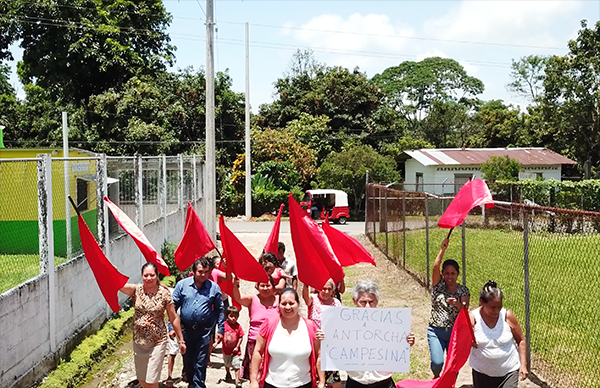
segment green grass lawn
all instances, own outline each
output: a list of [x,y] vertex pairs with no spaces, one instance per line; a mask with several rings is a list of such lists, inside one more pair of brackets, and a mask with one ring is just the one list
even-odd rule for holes
[[[600,277],[600,235],[565,235],[545,233],[530,233],[529,246],[531,317],[531,339],[532,357],[537,364],[533,368],[541,368],[546,375],[568,375],[573,386],[600,387],[600,341],[600,331],[595,312],[598,301],[598,292],[594,285]],[[471,308],[478,306],[478,294],[483,284],[490,279],[495,280],[504,292],[506,307],[514,311],[525,331],[525,312],[523,254],[523,232],[495,230],[466,229],[466,263],[467,285],[471,292]],[[425,230],[406,232],[406,268],[426,276]],[[448,231],[434,227],[429,233],[430,243],[430,260],[431,266]],[[460,228],[453,232],[450,245],[445,257],[462,262]],[[394,237],[388,235],[388,250],[402,261],[402,233]],[[385,234],[377,234],[377,244],[385,250]]]
[[[12,255],[4,254],[0,254],[0,268],[2,275],[0,278],[0,294],[36,276],[40,273],[39,259],[39,255],[29,254],[16,254]],[[67,261],[65,257],[55,257],[55,268]]]

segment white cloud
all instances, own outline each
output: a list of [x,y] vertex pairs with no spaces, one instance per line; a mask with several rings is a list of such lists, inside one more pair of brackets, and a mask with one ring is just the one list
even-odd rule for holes
[[[317,53],[327,53],[333,64],[345,66],[352,68],[357,65],[363,68],[381,60],[381,55],[388,56],[397,56],[391,61],[398,63],[404,60],[402,55],[411,42],[403,37],[412,37],[415,33],[413,29],[393,24],[388,15],[376,14],[363,15],[356,12],[347,18],[338,15],[330,14],[320,15],[294,29],[292,35],[300,44],[310,47]],[[286,23],[283,28],[284,35],[290,31],[291,23]]]
[[582,1],[513,1],[509,2],[501,1],[463,1],[443,17],[425,22],[423,29],[429,36],[453,40],[484,41],[515,44],[543,46],[564,46],[564,38],[553,36],[552,31],[552,25],[563,21],[581,7]]

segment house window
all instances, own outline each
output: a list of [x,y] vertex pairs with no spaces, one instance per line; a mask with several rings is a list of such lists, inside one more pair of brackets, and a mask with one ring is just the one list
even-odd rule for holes
[[424,191],[424,182],[423,173],[421,173],[417,172],[416,175],[416,181],[415,179],[416,185],[415,190],[418,191]]
[[468,181],[472,179],[472,174],[454,174],[454,179],[455,193],[457,193],[460,188]]
[[536,180],[544,180],[544,177],[542,172],[538,172],[534,173],[536,174]]
[[88,181],[78,178],[76,188],[77,205],[79,212],[88,210]]

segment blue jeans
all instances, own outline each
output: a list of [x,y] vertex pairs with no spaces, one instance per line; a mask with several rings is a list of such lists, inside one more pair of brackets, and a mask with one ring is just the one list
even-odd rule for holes
[[183,329],[183,334],[186,345],[186,352],[183,356],[184,369],[189,383],[189,387],[198,388],[206,388],[205,384],[207,363],[210,358],[209,350],[210,338],[212,330],[211,328],[205,328],[197,331]]
[[452,331],[452,327],[448,328],[440,328],[429,326],[427,330],[427,338],[430,350],[431,364],[431,370],[435,375],[439,375],[442,370],[444,363],[444,352],[447,351]]

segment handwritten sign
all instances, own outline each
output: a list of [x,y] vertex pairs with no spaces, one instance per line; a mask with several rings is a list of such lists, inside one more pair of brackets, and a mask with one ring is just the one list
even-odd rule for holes
[[321,365],[323,370],[368,371],[379,371],[408,373],[410,364],[410,347],[405,338],[410,333],[411,321],[411,308],[354,308],[322,306],[322,329],[325,337],[321,345]]

